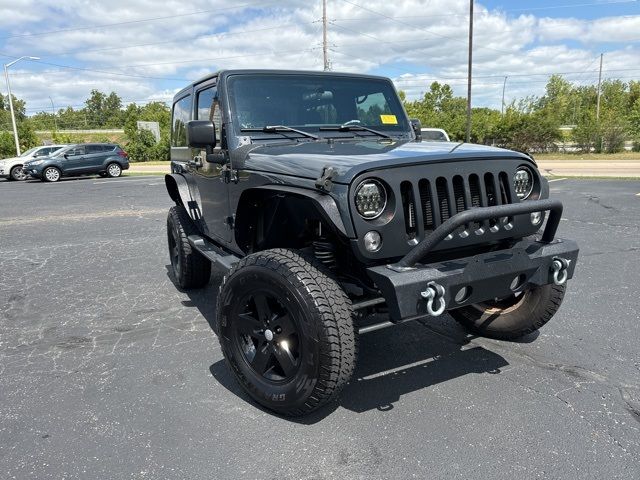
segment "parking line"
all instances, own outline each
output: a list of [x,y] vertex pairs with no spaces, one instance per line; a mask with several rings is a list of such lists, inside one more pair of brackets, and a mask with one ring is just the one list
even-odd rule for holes
[[549,182],[554,182],[559,181],[566,180],[566,178],[556,178],[558,179],[553,179],[547,181]]
[[[94,185],[101,184],[109,183],[128,182],[142,182],[147,181],[147,182],[151,179],[149,178],[130,178],[132,179],[111,180],[105,180],[93,182]],[[152,176],[147,176],[150,177],[154,177]]]

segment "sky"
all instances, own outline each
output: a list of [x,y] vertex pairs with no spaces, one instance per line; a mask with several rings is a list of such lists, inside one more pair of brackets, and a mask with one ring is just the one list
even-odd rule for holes
[[[170,102],[173,94],[192,81],[222,68],[274,68],[322,70],[322,0],[236,1],[212,0],[168,1],[146,0],[0,0],[0,63],[6,64],[21,56],[38,56],[40,60],[23,60],[9,68],[12,92],[27,102],[27,114],[70,107],[81,108],[91,89],[118,93],[125,103],[142,104],[157,100]],[[600,53],[604,53],[603,78],[640,79],[640,2],[636,0],[481,0],[474,3],[473,105],[501,108],[503,85],[506,103],[530,95],[543,95],[546,81],[552,73],[563,73],[566,79],[578,85],[597,84]],[[327,0],[328,52],[332,71],[380,74],[392,78],[397,88],[405,91],[410,99],[420,98],[434,80],[450,84],[457,95],[466,96],[467,56],[469,0]],[[6,83],[0,80],[0,92],[6,94]]]

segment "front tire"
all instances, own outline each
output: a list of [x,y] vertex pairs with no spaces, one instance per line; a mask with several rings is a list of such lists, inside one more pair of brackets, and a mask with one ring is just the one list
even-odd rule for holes
[[550,284],[530,289],[506,299],[467,306],[447,312],[472,333],[487,337],[504,340],[514,340],[538,330],[548,322],[557,311],[561,304],[566,290],[566,283],[560,286]]
[[242,387],[256,401],[267,408],[283,415],[298,416],[312,412],[334,399],[349,380],[355,368],[356,352],[356,340],[350,300],[338,283],[294,251],[282,248],[255,253],[244,258],[234,266],[220,288],[217,305],[217,329],[220,343],[226,362]]
[[106,171],[106,175],[111,178],[113,178],[121,176],[122,170],[121,166],[114,162],[107,165]]
[[48,182],[56,182],[60,180],[61,174],[60,170],[58,168],[54,167],[46,167],[42,173],[42,180]]
[[201,288],[209,282],[211,271],[211,262],[192,247],[188,240],[188,236],[199,233],[195,225],[182,206],[172,206],[169,211],[167,219],[167,230],[169,251],[173,276],[181,288],[186,289]]
[[10,171],[10,179],[12,180],[19,181],[23,181],[27,179],[28,175],[24,172],[23,167],[22,165],[15,165]]

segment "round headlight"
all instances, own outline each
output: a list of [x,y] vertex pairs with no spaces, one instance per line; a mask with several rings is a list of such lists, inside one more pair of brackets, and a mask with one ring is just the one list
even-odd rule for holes
[[528,167],[520,166],[516,171],[514,175],[514,189],[518,198],[521,200],[524,200],[529,197],[533,189],[534,183],[534,178],[533,173]]
[[364,218],[368,220],[374,219],[381,215],[386,205],[387,199],[387,195],[384,187],[379,181],[370,179],[360,183],[356,189],[355,194],[355,203],[358,213]]

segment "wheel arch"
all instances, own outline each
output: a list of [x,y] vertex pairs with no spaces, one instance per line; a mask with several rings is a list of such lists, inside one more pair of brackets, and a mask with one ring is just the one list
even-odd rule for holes
[[[303,221],[321,220],[323,226],[329,228],[332,235],[345,240],[349,239],[349,233],[346,228],[334,199],[329,195],[303,188],[277,185],[266,185],[258,187],[251,188],[244,191],[239,200],[234,219],[236,244],[246,253],[254,251],[257,244],[261,243],[263,248],[285,247],[294,248],[300,247],[296,243],[296,235],[301,235],[304,224],[295,222],[298,220]],[[275,238],[279,236],[284,240],[284,245]],[[288,215],[285,213],[296,211],[296,215]]]
[[198,188],[183,175],[178,173],[173,173],[165,175],[165,185],[170,198],[178,205],[184,207],[191,219],[198,223],[202,222],[201,199]]

